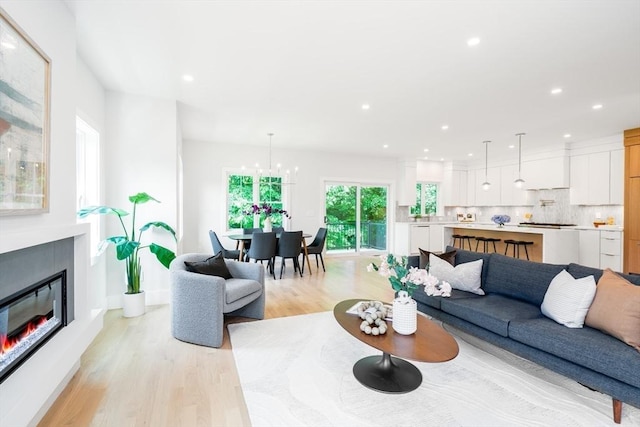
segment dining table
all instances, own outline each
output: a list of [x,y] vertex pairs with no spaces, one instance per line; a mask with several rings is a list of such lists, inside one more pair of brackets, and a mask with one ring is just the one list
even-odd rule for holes
[[[243,261],[244,250],[245,242],[251,241],[253,237],[253,233],[240,233],[236,234],[229,234],[225,236],[230,239],[235,240],[239,243],[238,248],[240,252],[239,257],[239,261]],[[311,265],[309,260],[306,242],[306,238],[314,237],[312,236],[314,235],[303,232],[302,239],[302,245],[303,255],[305,259],[306,263],[309,267],[309,274],[312,275]],[[276,233],[276,239],[279,239],[281,233]]]

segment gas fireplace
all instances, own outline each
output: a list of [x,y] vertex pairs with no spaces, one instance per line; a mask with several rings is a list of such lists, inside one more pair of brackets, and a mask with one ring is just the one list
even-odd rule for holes
[[64,270],[57,273],[0,300],[0,384],[4,381],[9,375],[25,361],[43,344],[67,324],[67,272]]

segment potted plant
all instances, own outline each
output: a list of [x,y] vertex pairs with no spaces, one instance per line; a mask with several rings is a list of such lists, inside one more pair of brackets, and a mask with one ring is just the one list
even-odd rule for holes
[[133,206],[129,232],[122,218],[130,214],[121,209],[105,206],[90,206],[77,211],[80,219],[92,214],[109,215],[116,215],[122,227],[123,235],[107,237],[101,244],[102,248],[111,243],[115,245],[117,260],[125,260],[127,281],[127,289],[123,301],[123,317],[134,317],[144,313],[144,294],[140,287],[142,268],[138,252],[143,249],[149,249],[163,266],[168,268],[175,255],[173,251],[155,243],[143,245],[141,241],[144,232],[152,227],[157,227],[168,231],[177,242],[175,230],[164,222],[149,222],[137,230],[135,225],[137,205],[152,201],[160,203],[159,201],[146,193],[142,192],[128,197]]
[[408,267],[408,258],[405,256],[397,257],[392,254],[380,255],[380,266],[372,263],[367,266],[367,272],[375,271],[382,276],[388,279],[393,289],[398,295],[393,302],[393,319],[392,326],[396,332],[405,335],[413,334],[417,328],[417,303],[412,297],[414,291],[421,285],[429,286],[433,286],[439,281],[435,277],[430,275],[426,270],[414,267]]

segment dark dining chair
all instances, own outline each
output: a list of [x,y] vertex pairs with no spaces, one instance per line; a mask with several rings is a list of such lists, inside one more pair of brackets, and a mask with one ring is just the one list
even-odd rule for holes
[[275,279],[274,264],[276,252],[276,233],[272,232],[265,233],[263,232],[254,232],[253,234],[251,246],[247,254],[247,260],[254,259],[255,262],[260,261],[262,265],[264,259],[268,261],[267,267],[269,271]]
[[[322,254],[324,247],[326,239],[327,233],[327,228],[321,227],[318,231],[314,239],[311,244],[307,246],[307,252],[309,255],[314,254],[316,259],[317,268],[319,268],[318,261],[318,255],[323,266],[323,271],[326,271],[324,263]],[[305,258],[303,256],[302,271],[304,273]]]
[[[242,234],[252,234],[256,232],[262,232],[262,228],[244,228],[241,230],[243,230]],[[245,254],[247,254],[249,249],[250,249],[251,244],[251,240],[248,240],[248,239],[243,241],[243,245],[245,252]],[[249,261],[248,257],[245,257],[245,261]],[[236,249],[238,249],[238,245],[237,244]]]
[[215,231],[209,230],[209,234],[214,254],[219,254],[217,253],[222,252],[224,258],[238,260],[240,257],[240,250],[231,250],[224,248],[219,239]]
[[274,232],[278,235],[284,232],[284,227],[273,227],[272,230]]
[[302,231],[295,231],[291,232],[283,232],[280,234],[276,256],[281,257],[282,258],[280,275],[281,280],[285,266],[285,259],[292,259],[294,266],[294,275],[297,270],[302,278],[302,271],[299,264],[299,256],[302,250]]

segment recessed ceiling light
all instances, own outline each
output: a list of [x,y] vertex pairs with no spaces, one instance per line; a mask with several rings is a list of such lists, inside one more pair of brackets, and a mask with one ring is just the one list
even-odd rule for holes
[[555,88],[551,90],[551,94],[555,94],[554,95],[562,93],[563,89],[561,88]]
[[182,76],[183,80],[187,82],[192,82],[194,81],[194,77],[192,75],[186,74]]
[[424,160],[428,160],[428,157],[426,156],[425,155]]
[[429,150],[430,149],[426,148],[422,151],[427,152],[429,152]]
[[364,110],[368,110],[370,109],[370,105],[368,104],[364,104],[360,107]]
[[443,130],[448,130],[449,126],[448,125],[444,125],[440,128]]
[[571,134],[567,133],[568,134],[564,134],[563,137],[566,138],[570,138],[571,136]]
[[440,161],[444,161],[444,158],[440,158]]
[[473,156],[473,153],[468,153],[468,155],[469,157]]
[[592,109],[597,110],[604,108],[602,104],[596,104],[592,106]]
[[384,148],[388,148],[389,147],[388,144],[384,144],[383,147]]
[[512,149],[516,146],[512,144],[513,145],[509,145],[508,148]]
[[469,45],[470,47],[478,45],[480,43],[480,39],[478,37],[474,37],[467,40],[468,47]]

